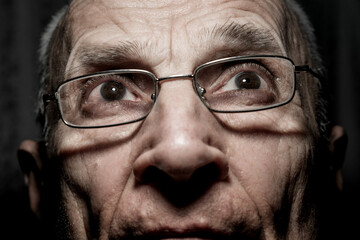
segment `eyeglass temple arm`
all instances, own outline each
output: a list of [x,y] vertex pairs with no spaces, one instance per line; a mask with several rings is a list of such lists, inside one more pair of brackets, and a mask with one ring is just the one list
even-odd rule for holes
[[313,75],[315,77],[319,79],[323,78],[322,77],[319,73],[316,72],[307,65],[303,65],[299,66],[295,66],[295,72],[300,72],[304,71],[309,73]]

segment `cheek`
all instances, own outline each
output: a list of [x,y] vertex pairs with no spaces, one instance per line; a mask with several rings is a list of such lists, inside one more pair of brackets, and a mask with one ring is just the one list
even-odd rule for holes
[[[80,188],[85,190],[87,195],[89,196],[92,202],[92,205],[97,206],[102,204],[108,201],[110,196],[118,196],[123,190],[132,171],[132,169],[129,165],[130,148],[123,145],[121,149],[108,150],[103,153],[90,154],[84,153],[80,156],[64,160],[65,171],[72,177],[68,179],[74,184],[77,184]],[[77,171],[73,171],[73,169],[77,169]]]
[[62,159],[62,170],[65,176],[64,181],[67,186],[66,190],[70,191],[77,201],[90,203],[93,214],[97,215],[101,209],[111,202],[115,202],[122,192],[125,187],[133,169],[129,165],[129,157],[131,150],[125,146],[120,150],[107,151],[106,153],[89,154],[85,153]]
[[[67,129],[63,132],[59,131],[59,136],[66,135],[66,138],[59,137],[57,143],[57,156],[61,173],[62,193],[64,203],[69,207],[79,205],[89,209],[85,210],[96,216],[105,208],[111,208],[111,206],[115,206],[118,198],[122,193],[132,173],[132,167],[131,163],[133,148],[130,140],[132,131],[121,131],[121,128],[91,130],[79,130]],[[77,214],[76,211],[69,210],[69,214]]]
[[307,163],[311,140],[305,136],[292,136],[268,134],[261,134],[257,136],[249,136],[242,138],[237,137],[237,141],[233,139],[230,149],[238,149],[230,154],[230,167],[231,173],[236,180],[237,184],[241,185],[259,209],[264,209],[265,212],[279,210],[283,203],[284,198],[291,199],[292,196],[287,195],[293,191],[290,189],[305,183],[306,179],[299,179],[299,176],[306,176],[299,172],[304,171],[304,167]]

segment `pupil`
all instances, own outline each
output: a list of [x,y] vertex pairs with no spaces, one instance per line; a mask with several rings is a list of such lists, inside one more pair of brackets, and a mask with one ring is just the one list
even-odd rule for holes
[[239,89],[259,89],[261,85],[261,81],[259,77],[259,76],[254,73],[250,72],[243,72],[245,73],[241,73],[236,76],[236,81],[235,79],[236,84]]
[[102,96],[104,100],[109,101],[121,100],[124,97],[126,90],[125,88],[121,83],[113,81],[112,82],[108,82],[104,83],[100,90],[101,96]]

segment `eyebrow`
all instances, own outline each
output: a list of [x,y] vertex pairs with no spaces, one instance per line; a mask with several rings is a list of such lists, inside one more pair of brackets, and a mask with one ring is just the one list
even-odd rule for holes
[[231,49],[237,53],[246,55],[251,54],[270,54],[274,55],[282,53],[281,48],[275,38],[273,34],[270,30],[257,27],[250,23],[241,24],[234,22],[226,23],[222,25],[217,25],[211,29],[205,29],[205,34],[210,36],[207,38],[213,41],[218,41],[226,46],[226,48]]
[[124,65],[130,65],[128,63],[137,59],[142,56],[143,48],[142,44],[136,41],[132,42],[128,41],[119,41],[117,44],[109,46],[97,45],[84,45],[79,48],[75,56],[80,64],[77,66],[72,68],[71,72],[67,73],[68,76],[80,71],[84,68],[88,70],[108,70],[108,68],[117,67]]
[[[257,28],[251,24],[241,24],[233,22],[221,25],[217,25],[210,29],[206,28],[202,29],[194,36],[202,42],[209,44],[212,49],[204,56],[199,58],[199,64],[212,60],[215,58],[227,57],[237,55],[266,54],[281,54],[281,48],[277,43],[273,35],[269,30]],[[120,41],[116,44],[111,46],[93,45],[90,46],[86,45],[80,47],[76,54],[81,65],[73,68],[70,73],[65,74],[68,76],[82,70],[84,68],[91,71],[107,70],[111,68],[140,68],[150,70],[150,66],[147,66],[145,61],[142,61],[145,56],[151,54],[156,54],[156,47],[148,43],[143,43],[136,41]],[[220,45],[220,47],[214,47],[214,45]],[[220,56],[218,50],[222,52]]]

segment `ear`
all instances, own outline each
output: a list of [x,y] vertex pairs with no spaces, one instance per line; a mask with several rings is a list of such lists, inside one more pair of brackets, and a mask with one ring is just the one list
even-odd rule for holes
[[18,150],[18,160],[22,171],[24,176],[24,181],[28,188],[29,197],[30,205],[31,210],[36,214],[39,219],[40,217],[40,205],[41,191],[43,183],[42,174],[43,157],[45,152],[44,144],[35,141],[29,140],[24,140],[21,144]]
[[329,141],[329,146],[328,146],[331,158],[331,164],[330,169],[334,172],[336,184],[338,189],[341,191],[343,187],[342,168],[344,160],[345,160],[345,154],[348,140],[347,135],[344,130],[343,127],[339,126],[335,126],[333,127],[332,127],[330,136]]

